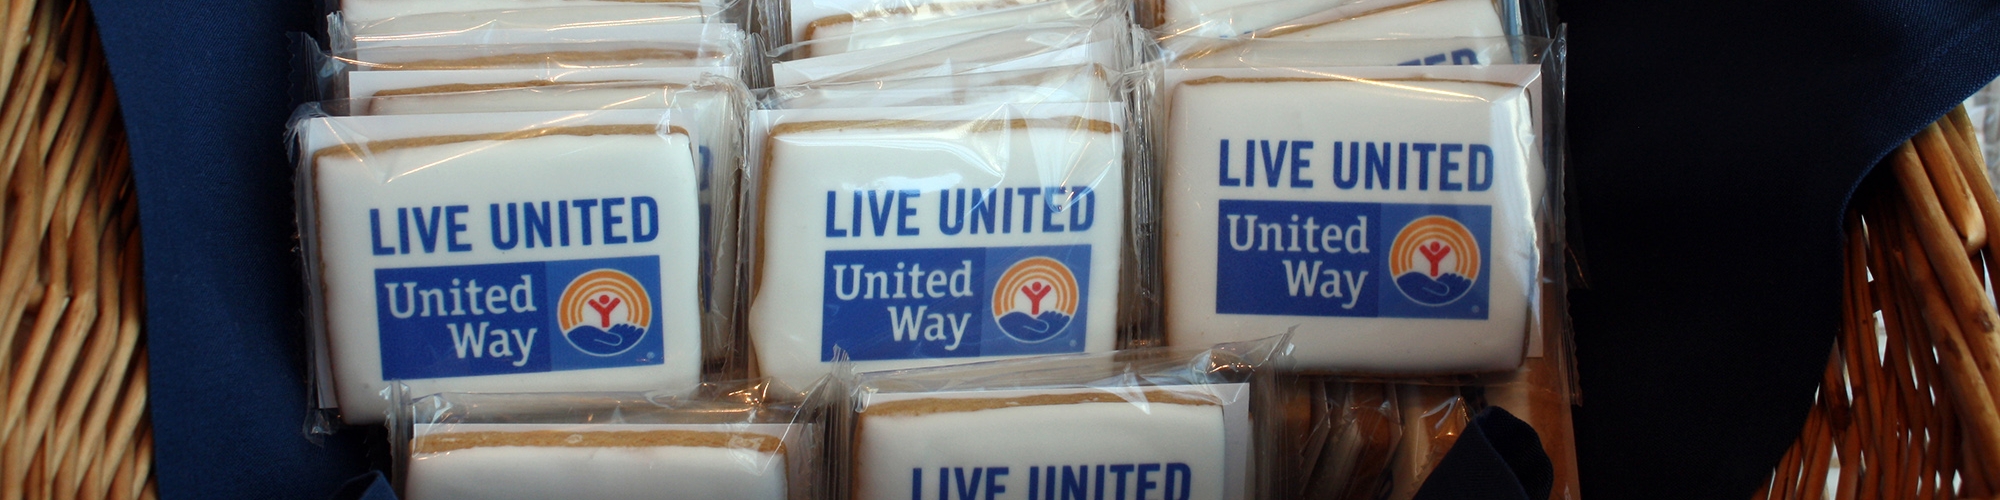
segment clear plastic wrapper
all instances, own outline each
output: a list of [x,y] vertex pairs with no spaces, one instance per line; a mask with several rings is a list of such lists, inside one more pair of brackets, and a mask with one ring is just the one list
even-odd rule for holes
[[711,130],[695,112],[666,109],[330,117],[316,104],[301,108],[291,127],[298,165],[298,207],[316,371],[316,408],[336,409],[348,424],[379,420],[385,402],[378,393],[392,381],[403,381],[419,392],[628,390],[690,386],[699,380],[705,360],[725,356],[729,344],[714,345],[724,334],[733,295],[703,294],[702,276],[733,281],[735,269],[705,249],[703,235],[721,240],[732,225],[726,209],[704,208],[704,186],[728,186],[737,169],[716,167],[700,151],[711,135],[733,133],[736,129]]
[[1240,7],[1259,6],[1253,9],[1261,17],[1275,21],[1282,21],[1304,16],[1364,0],[1288,0],[1284,1],[1266,0],[1149,0],[1135,3],[1137,20],[1146,27],[1165,33],[1172,33],[1174,26],[1186,26],[1207,19],[1212,19]]
[[740,41],[725,36],[695,41],[655,42],[606,42],[449,46],[384,46],[357,50],[351,55],[336,55],[330,59],[340,69],[355,71],[460,70],[525,68],[567,69],[618,68],[724,67],[742,66],[743,49]]
[[1387,376],[1423,376],[1513,371],[1525,357],[1542,356],[1544,334],[1565,335],[1544,313],[1561,310],[1560,280],[1560,211],[1559,170],[1548,151],[1555,150],[1560,89],[1543,78],[1551,66],[1530,63],[1481,66],[1170,68],[1155,74],[1162,82],[1155,102],[1161,245],[1155,264],[1161,271],[1165,339],[1172,345],[1201,345],[1294,326],[1298,365],[1306,372]]
[[1194,500],[1278,498],[1289,466],[1282,454],[1267,452],[1280,446],[1279,372],[1285,362],[1284,343],[1275,338],[1195,350],[1142,349],[1112,353],[1041,357],[925,369],[869,373],[857,375],[835,428],[837,466],[830,472],[835,491],[853,498],[967,498],[966,493],[1021,498],[1159,498]]
[[1112,89],[1113,77],[1103,66],[1085,65],[1064,67],[889,80],[876,82],[812,84],[773,88],[760,91],[762,107],[769,109],[810,108],[843,108],[974,105],[978,104],[1114,102],[1122,99]]
[[1473,417],[1490,407],[1502,409],[1534,428],[1554,469],[1551,499],[1572,500],[1579,498],[1571,416],[1573,398],[1565,341],[1553,335],[1544,339],[1544,356],[1529,358],[1515,371],[1471,377],[1445,377],[1429,379],[1371,379],[1311,377],[1292,385],[1288,404],[1296,408],[1289,413],[1309,414],[1304,423],[1292,423],[1290,435],[1305,438],[1290,452],[1298,454],[1299,499],[1413,499],[1445,456],[1453,450]]
[[1341,41],[1391,39],[1497,37],[1523,34],[1509,28],[1519,23],[1512,20],[1511,1],[1472,0],[1354,0],[1329,7],[1324,2],[1299,2],[1295,0],[1272,0],[1245,4],[1197,14],[1185,20],[1170,21],[1156,28],[1156,32],[1169,35],[1226,38],[1277,38],[1301,40]]
[[[1105,19],[1127,19],[1128,3],[1103,0],[904,1],[900,0],[763,0],[768,8],[785,9],[791,25],[767,27],[765,33],[772,46],[791,45],[787,58],[808,58],[1039,24],[1069,22],[1092,24]],[[789,35],[781,40],[768,36],[777,33]]]
[[[707,30],[702,38],[692,40],[460,45],[408,45],[325,52],[310,38],[299,36],[294,38],[296,93],[308,100],[317,100],[372,96],[381,89],[450,84],[484,84],[529,81],[591,81],[649,79],[672,81],[688,79],[694,74],[704,73],[741,79],[748,52],[742,33],[731,30]],[[362,75],[368,73],[410,73],[403,75]],[[358,85],[365,88],[358,92],[349,87]]]
[[611,90],[649,86],[668,90],[686,88],[707,77],[729,78],[736,71],[727,67],[684,67],[675,68],[542,69],[538,68],[417,71],[369,71],[349,73],[344,95],[331,97],[378,100],[374,104],[397,103],[389,106],[377,106],[384,111],[357,110],[357,114],[418,114],[434,108],[448,109],[460,106],[475,106],[464,101],[479,101],[483,103],[468,112],[600,109],[624,107],[657,108],[665,100],[651,94],[612,95]]
[[713,22],[656,26],[593,26],[586,28],[557,29],[497,28],[441,32],[389,37],[353,37],[339,25],[329,26],[329,47],[332,52],[347,52],[385,47],[501,45],[564,44],[611,42],[666,43],[746,39],[747,32],[738,24]]
[[580,38],[611,40],[635,37],[647,40],[659,35],[650,33],[686,25],[733,23],[742,19],[735,2],[668,2],[513,0],[501,2],[457,2],[377,0],[345,1],[342,10],[327,15],[327,31],[335,47],[365,47],[381,43],[400,44],[415,40],[444,37],[548,37],[529,41],[546,42]]
[[[727,1],[703,0],[639,2],[626,0],[327,0],[341,11],[360,21],[365,22],[422,15],[459,15],[467,17],[528,16],[551,10],[594,9],[612,7],[622,8],[645,7],[649,4],[662,4],[715,8],[733,3]],[[642,18],[646,16],[631,15],[623,18]],[[644,12],[635,8],[630,12]]]
[[1406,434],[1399,447],[1392,469],[1395,479],[1388,498],[1395,500],[1407,500],[1414,497],[1430,473],[1452,448],[1467,425],[1473,412],[1460,395],[1460,388],[1451,386],[1400,385],[1396,389],[1396,398],[1401,409],[1399,416]]
[[1217,68],[1289,68],[1355,66],[1417,66],[1505,64],[1530,61],[1545,53],[1551,42],[1547,39],[1507,37],[1348,41],[1320,41],[1277,39],[1224,39],[1188,36],[1164,37],[1159,41],[1167,67],[1174,69]]
[[818,383],[803,394],[764,380],[703,385],[696,390],[637,393],[446,393],[403,399],[390,423],[396,458],[396,483],[402,497],[414,500],[461,498],[516,499],[734,498],[739,499],[806,500],[824,498],[825,445],[828,388]]
[[772,80],[775,86],[791,86],[809,83],[843,83],[1089,65],[1120,69],[1128,67],[1136,59],[1133,31],[1121,18],[1104,20],[1093,24],[1061,23],[1026,25],[1010,29],[943,38],[923,43],[898,45],[813,58],[790,60],[791,53],[804,47],[798,44],[781,47],[768,56],[780,60],[772,65]]
[[1304,386],[1312,416],[1310,432],[1306,433],[1300,461],[1302,498],[1345,500],[1373,500],[1390,490],[1395,472],[1391,466],[1405,435],[1396,387],[1386,382],[1311,381]]
[[744,206],[746,324],[758,373],[789,382],[817,377],[833,369],[837,349],[862,370],[931,366],[1004,356],[1108,351],[1120,344],[1119,298],[1132,285],[1123,269],[1129,248],[1141,239],[1127,232],[1126,162],[1127,128],[1123,103],[763,110],[752,113],[748,134],[753,164]]
[[[353,115],[439,114],[529,111],[580,111],[626,109],[673,109],[678,120],[699,131],[695,152],[701,169],[699,190],[701,219],[708,222],[701,230],[702,262],[714,262],[702,268],[701,280],[705,362],[712,371],[740,374],[744,368],[737,344],[733,296],[737,280],[729,271],[736,268],[736,236],[734,232],[738,172],[742,167],[741,118],[750,105],[748,90],[734,80],[696,74],[692,82],[680,83],[640,80],[558,83],[539,80],[476,84],[448,83],[374,91],[375,98],[322,102],[324,109],[343,109]],[[424,72],[461,81],[469,79],[460,72]],[[487,75],[496,79],[508,76],[509,71],[493,70]],[[656,73],[660,70],[629,70],[636,73]],[[401,76],[404,72],[381,72]]]

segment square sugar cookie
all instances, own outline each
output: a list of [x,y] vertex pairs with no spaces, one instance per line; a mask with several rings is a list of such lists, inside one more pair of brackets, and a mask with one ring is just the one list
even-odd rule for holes
[[689,385],[698,381],[701,355],[697,279],[700,262],[697,169],[686,130],[666,125],[664,112],[629,112],[444,115],[304,119],[294,127],[302,135],[301,220],[314,296],[313,325],[325,344],[322,371],[347,423],[380,422],[387,402],[378,393],[391,381],[403,381],[417,394],[448,391],[580,391],[635,390]]
[[1543,177],[1534,88],[1538,66],[1338,68],[1284,72],[1249,70],[1180,70],[1169,73],[1169,115],[1162,172],[1162,252],[1166,332],[1170,345],[1193,346],[1266,337],[1291,330],[1298,366],[1307,371],[1380,375],[1429,375],[1508,370],[1521,363],[1539,288]]
[[751,140],[760,144],[761,178],[751,245],[757,265],[750,279],[749,333],[756,363],[763,374],[799,387],[830,371],[837,347],[862,371],[948,364],[1002,356],[1107,351],[1115,345],[1121,243],[1125,239],[1122,110],[1119,104],[1003,106],[762,111],[753,116]]
[[566,425],[502,424],[429,424],[416,426],[410,449],[404,492],[411,500],[476,498],[487,499],[616,499],[661,497],[714,499],[781,500],[788,498],[788,454],[793,452],[783,436],[798,433],[781,424],[690,425],[595,424]]
[[1250,428],[1245,384],[1102,389],[1068,389],[871,394],[858,409],[852,451],[854,498],[965,498],[964,491],[997,498],[1162,498],[1180,500],[1242,499],[1246,496]]

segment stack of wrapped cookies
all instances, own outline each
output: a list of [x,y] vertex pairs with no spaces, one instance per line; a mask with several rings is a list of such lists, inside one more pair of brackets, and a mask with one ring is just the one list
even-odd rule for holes
[[1533,425],[1556,463],[1553,497],[1576,498],[1567,452],[1569,383],[1561,300],[1560,47],[1531,7],[1485,0],[729,0],[345,0],[329,12],[326,36],[299,42],[307,100],[292,121],[300,231],[316,361],[313,434],[386,423],[400,492],[414,498],[1105,499],[1412,498],[1460,433],[1499,406]]

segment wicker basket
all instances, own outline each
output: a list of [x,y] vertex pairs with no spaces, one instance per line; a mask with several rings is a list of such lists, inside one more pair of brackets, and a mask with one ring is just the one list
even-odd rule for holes
[[2000,320],[1986,286],[2000,255],[2000,209],[1966,111],[1960,107],[1895,150],[1882,167],[1891,169],[1864,185],[1852,201],[1846,223],[1844,317],[1819,394],[1802,433],[1757,498],[1942,498],[1993,497],[2000,490],[2000,416],[1995,413],[2000,394]]
[[0,105],[0,141],[4,146],[0,177],[5,179],[5,199],[0,208],[0,340],[0,402],[0,477],[4,477],[4,498],[149,498],[154,496],[150,429],[146,421],[146,355],[141,336],[142,305],[136,204],[123,132],[102,51],[84,1],[14,0],[0,15],[6,38],[0,40],[0,80],[11,85]]

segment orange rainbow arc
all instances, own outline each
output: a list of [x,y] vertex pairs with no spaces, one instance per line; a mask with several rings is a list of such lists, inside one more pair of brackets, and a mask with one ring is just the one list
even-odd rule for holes
[[1400,275],[1418,268],[1416,260],[1419,246],[1424,242],[1434,240],[1441,241],[1458,253],[1455,259],[1457,269],[1453,272],[1467,278],[1477,279],[1480,268],[1480,249],[1472,234],[1460,223],[1448,217],[1433,215],[1416,219],[1401,230],[1392,244],[1390,251],[1390,267],[1394,274]]
[[1016,300],[1014,292],[1027,284],[1037,280],[1049,283],[1054,289],[1057,301],[1044,309],[1060,311],[1072,315],[1077,307],[1077,283],[1072,272],[1058,261],[1047,257],[1035,257],[1020,261],[1006,271],[998,281],[993,300],[993,313],[995,317],[1002,316],[1014,308]]
[[609,295],[623,300],[625,308],[624,323],[642,327],[648,326],[652,315],[650,297],[637,280],[622,272],[609,269],[600,269],[585,273],[571,282],[558,302],[558,322],[561,329],[566,332],[588,321],[590,311],[587,303],[592,296]]

